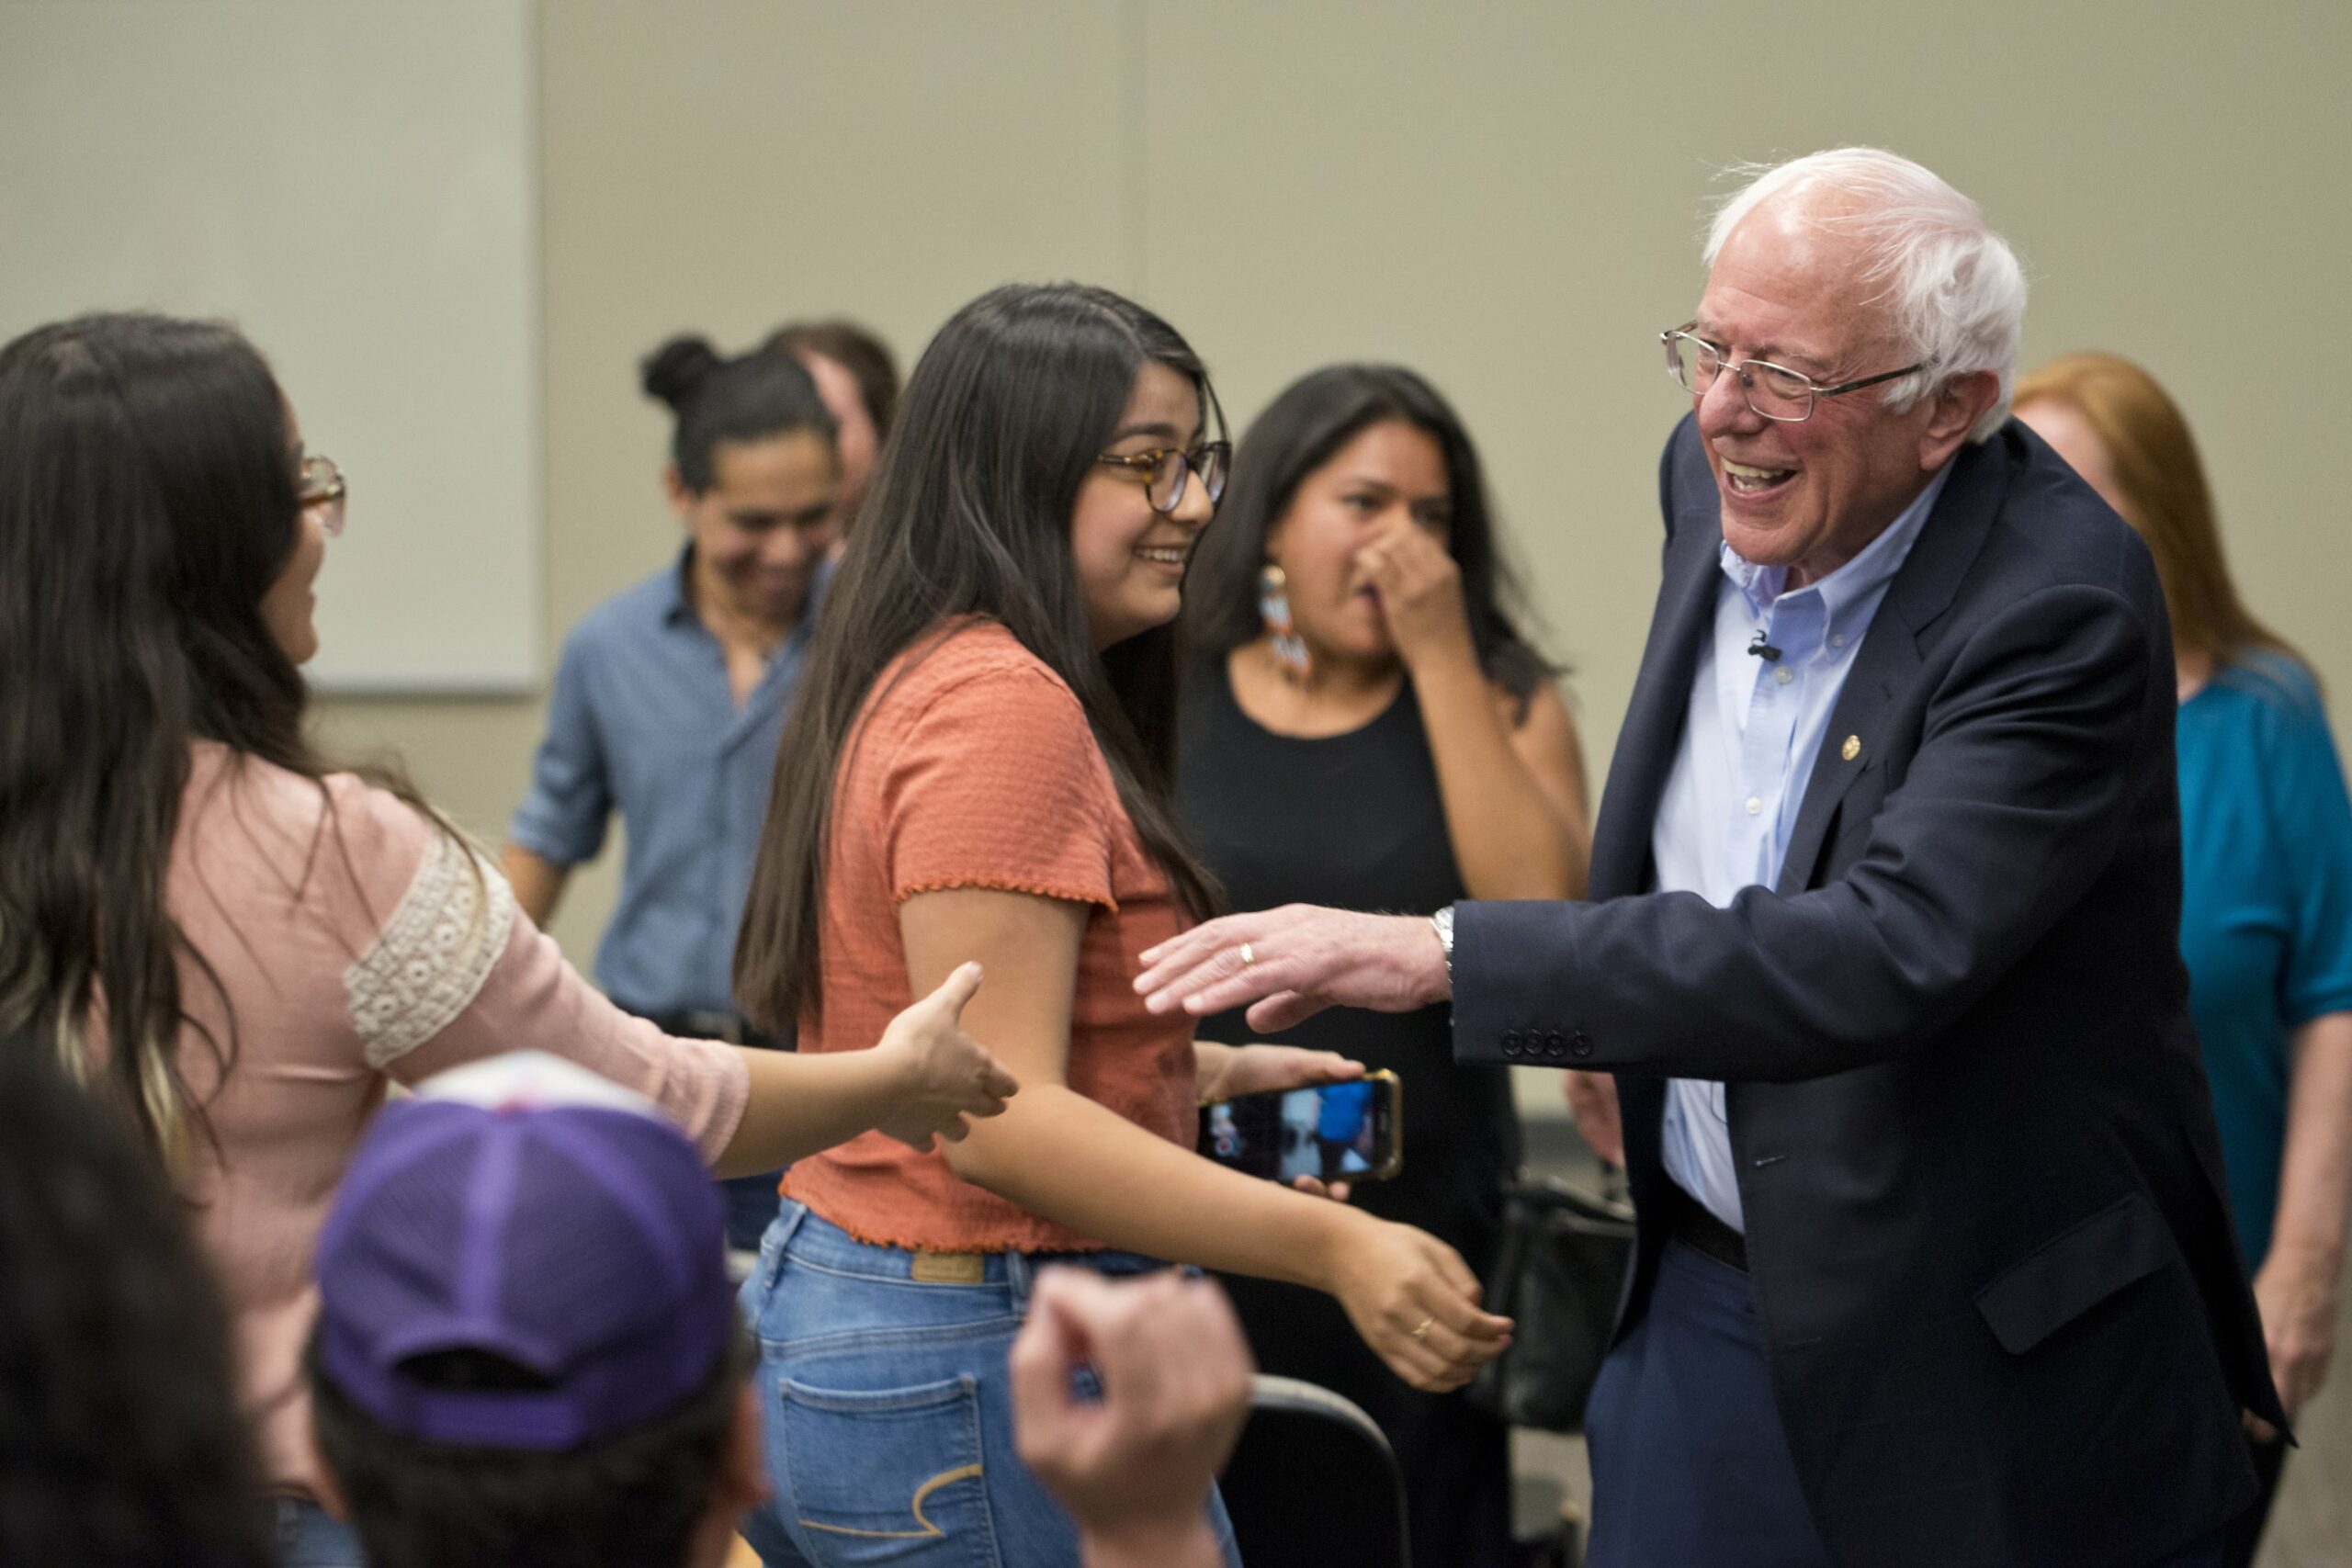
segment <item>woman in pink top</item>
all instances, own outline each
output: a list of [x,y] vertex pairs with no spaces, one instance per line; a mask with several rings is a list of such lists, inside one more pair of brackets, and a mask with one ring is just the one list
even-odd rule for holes
[[318,648],[312,584],[343,517],[344,482],[331,461],[305,453],[293,413],[259,355],[231,328],[153,316],[101,314],[39,329],[0,350],[0,662],[10,686],[0,714],[0,1029],[50,1041],[92,1089],[120,1107],[170,1167],[232,1307],[243,1388],[291,1562],[358,1562],[356,1546],[315,1508],[299,1359],[314,1314],[311,1255],[333,1187],[387,1087],[500,1051],[534,1047],[560,1054],[662,1101],[723,1174],[772,1168],[873,1128],[922,1149],[1000,1110],[1014,1084],[956,1021],[978,978],[972,965],[892,1022],[876,1050],[809,1058],[668,1037],[605,1001],[517,908],[503,878],[450,825],[400,784],[327,771],[305,740],[303,663]]

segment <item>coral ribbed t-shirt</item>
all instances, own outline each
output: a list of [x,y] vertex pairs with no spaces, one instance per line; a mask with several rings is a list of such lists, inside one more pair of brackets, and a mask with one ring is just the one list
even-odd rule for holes
[[[1190,1145],[1195,1130],[1194,1065],[1190,1018],[1149,1015],[1131,988],[1140,951],[1178,933],[1187,921],[1182,906],[1128,818],[1079,701],[1065,682],[997,622],[974,621],[913,646],[876,679],[836,778],[820,934],[821,1016],[802,1020],[801,1051],[869,1048],[912,998],[897,911],[907,898],[935,890],[985,887],[1091,905],[1081,942],[1067,1061],[1067,1085],[1155,1134]],[[784,1191],[865,1241],[936,1251],[1087,1251],[1102,1245],[957,1178],[940,1153],[922,1155],[876,1132],[794,1164]]]

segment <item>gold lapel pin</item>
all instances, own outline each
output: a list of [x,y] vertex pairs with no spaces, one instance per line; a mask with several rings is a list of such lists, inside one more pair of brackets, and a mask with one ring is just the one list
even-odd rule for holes
[[1856,760],[1860,753],[1861,744],[1858,736],[1849,734],[1845,739],[1841,748],[1841,758],[1849,762]]

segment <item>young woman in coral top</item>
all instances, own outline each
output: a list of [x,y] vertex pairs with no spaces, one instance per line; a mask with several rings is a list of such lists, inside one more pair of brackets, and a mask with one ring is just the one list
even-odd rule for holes
[[[876,1021],[971,958],[990,976],[965,1022],[1023,1081],[1018,1101],[948,1152],[919,1156],[867,1137],[797,1165],[744,1299],[761,1340],[775,1506],[749,1532],[771,1565],[863,1562],[884,1541],[907,1563],[1000,1561],[1049,1568],[1078,1563],[1076,1531],[1012,1452],[1005,1368],[1036,1268],[1055,1260],[1116,1275],[1186,1263],[1313,1285],[1340,1299],[1354,1327],[1399,1376],[1430,1390],[1458,1386],[1502,1347],[1510,1325],[1478,1310],[1478,1284],[1454,1251],[1419,1230],[1215,1166],[1191,1150],[1201,1099],[1348,1076],[1362,1069],[1325,1052],[1193,1044],[1187,1020],[1148,1014],[1130,987],[1140,954],[1210,908],[1210,882],[1179,835],[1170,799],[1177,671],[1170,627],[1190,549],[1211,516],[1227,458],[1202,363],[1166,322],[1114,293],[1064,285],[996,289],[952,318],[918,364],[836,581],[784,740],[765,839],[737,950],[738,998],[766,1027],[798,1016],[804,1053],[862,1047]],[[1202,1525],[1232,1550],[1220,1509]]]

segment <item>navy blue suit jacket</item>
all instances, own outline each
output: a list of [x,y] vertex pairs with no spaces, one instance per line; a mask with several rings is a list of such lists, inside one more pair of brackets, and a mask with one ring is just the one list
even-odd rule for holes
[[1650,839],[1721,581],[1718,497],[1694,423],[1683,422],[1661,463],[1665,579],[1595,834],[1590,903],[1462,905],[1453,965],[1457,1059],[1615,1069],[1641,1235],[1618,1334],[1639,1319],[1665,1237],[1660,1125],[1668,1076],[1725,1079],[1733,1149],[1776,1397],[1810,1506],[1840,1562],[1902,1564],[2145,1562],[2224,1521],[2254,1495],[2239,1408],[2281,1419],[2222,1191],[2218,1145],[2177,947],[2180,889],[2171,639],[2158,581],[2143,543],[2018,423],[1956,456],[1950,482],[1881,606],[1840,694],[1775,887],[1748,887],[1726,908],[1655,887]]

